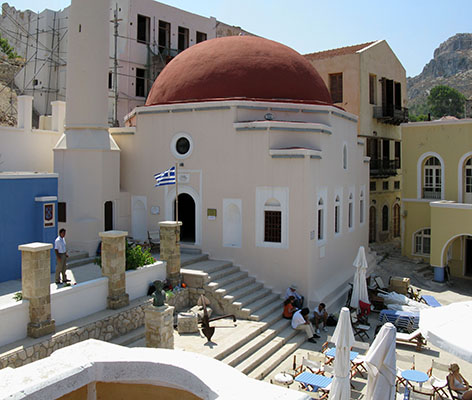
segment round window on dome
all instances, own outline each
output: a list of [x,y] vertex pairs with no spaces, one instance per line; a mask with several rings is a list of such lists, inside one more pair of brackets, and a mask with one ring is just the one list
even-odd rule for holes
[[189,157],[191,155],[193,148],[193,142],[191,136],[185,133],[179,133],[173,136],[171,143],[171,151],[174,156],[181,159]]
[[178,139],[176,143],[176,150],[179,154],[183,155],[187,154],[190,149],[190,143],[188,139],[184,137],[182,137]]

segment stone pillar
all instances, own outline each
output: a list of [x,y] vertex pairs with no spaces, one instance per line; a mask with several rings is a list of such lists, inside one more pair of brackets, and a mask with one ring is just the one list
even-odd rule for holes
[[174,319],[173,317],[174,307],[166,305],[157,307],[153,305],[151,305],[145,309],[145,329],[146,347],[174,349],[173,323]]
[[180,248],[180,227],[183,222],[167,221],[159,222],[160,230],[160,256],[161,260],[166,261],[166,267],[167,279],[173,287],[178,285],[181,278],[180,271],[181,267]]
[[119,309],[129,304],[129,296],[125,291],[126,286],[125,269],[126,260],[125,249],[125,241],[128,233],[124,231],[113,231],[100,232],[99,235],[102,239],[101,252],[102,275],[108,277],[108,287],[107,308],[112,309]]
[[18,96],[17,100],[18,102],[18,110],[17,123],[17,127],[23,129],[29,133],[32,129],[32,118],[33,100],[33,96],[28,96],[24,95],[22,96]]
[[31,243],[18,246],[18,248],[22,253],[22,294],[24,299],[29,301],[29,313],[30,321],[27,326],[27,335],[31,337],[36,338],[55,332],[55,322],[51,317],[50,277],[51,272],[50,265],[50,249],[52,249],[52,244],[44,243]]

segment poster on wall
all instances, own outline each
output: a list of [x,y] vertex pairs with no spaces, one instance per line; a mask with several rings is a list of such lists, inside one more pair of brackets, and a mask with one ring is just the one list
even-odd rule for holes
[[55,227],[55,204],[53,203],[44,203],[43,206],[43,224],[45,228]]

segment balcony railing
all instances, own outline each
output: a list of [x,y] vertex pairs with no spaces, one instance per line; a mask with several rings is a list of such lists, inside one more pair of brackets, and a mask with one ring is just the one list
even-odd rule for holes
[[370,159],[370,176],[381,178],[382,177],[395,176],[397,175],[397,171],[400,167],[400,160],[398,159],[393,160],[385,159]]
[[397,125],[404,122],[408,122],[408,108],[397,108],[393,105],[387,105],[383,106],[373,106],[373,117],[379,120],[384,123],[390,124]]
[[441,188],[439,187],[435,187],[433,188],[423,188],[423,198],[426,199],[441,199]]

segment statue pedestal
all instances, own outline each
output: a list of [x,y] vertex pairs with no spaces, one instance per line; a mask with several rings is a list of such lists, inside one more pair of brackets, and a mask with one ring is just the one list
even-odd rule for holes
[[151,305],[145,309],[145,329],[146,347],[174,349],[174,340],[173,317],[174,307],[166,305],[157,307],[153,305]]

